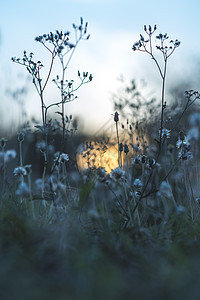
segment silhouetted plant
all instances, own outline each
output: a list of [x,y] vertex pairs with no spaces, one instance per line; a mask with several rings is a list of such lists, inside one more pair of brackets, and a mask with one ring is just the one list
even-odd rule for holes
[[[167,63],[170,56],[172,55],[176,48],[180,46],[180,41],[176,40],[171,40],[166,45],[166,42],[169,38],[167,34],[168,33],[156,35],[156,39],[158,40],[159,44],[154,46],[152,38],[157,28],[156,24],[153,29],[150,25],[149,25],[148,29],[146,25],[144,27],[145,34],[146,32],[147,37],[144,37],[141,33],[139,41],[135,42],[132,48],[134,52],[135,51],[138,51],[137,50],[148,54],[152,58],[156,65],[160,74],[162,80],[161,97],[161,119],[160,130],[159,143],[161,148],[164,115],[164,108],[165,110],[167,104],[165,98],[166,73],[167,71]],[[163,60],[163,66],[159,63],[158,59],[155,55],[154,50],[155,52],[154,48],[161,52]]]
[[[62,136],[62,150],[64,150],[65,128],[65,119],[64,104],[68,102],[72,101],[77,98],[74,94],[82,85],[91,81],[92,79],[92,74],[88,75],[88,72],[83,72],[83,77],[78,70],[78,75],[80,79],[80,83],[76,88],[74,85],[73,80],[69,81],[65,78],[65,74],[74,53],[80,41],[85,39],[89,39],[89,35],[87,35],[87,29],[88,23],[83,24],[83,20],[81,17],[81,24],[77,26],[78,25],[73,24],[73,27],[75,35],[75,43],[71,42],[70,35],[71,35],[69,31],[65,32],[59,31],[58,30],[54,33],[50,32],[50,33],[41,35],[36,37],[35,40],[43,45],[46,50],[51,53],[51,59],[49,69],[46,78],[43,79],[41,76],[41,69],[44,67],[40,60],[36,62],[33,60],[34,54],[31,52],[28,56],[26,51],[24,51],[23,59],[12,57],[12,61],[24,66],[33,78],[33,83],[39,95],[41,103],[42,115],[42,126],[38,127],[43,133],[45,138],[46,148],[46,159],[48,163],[48,135],[49,125],[47,119],[47,113],[49,108],[53,106],[57,106],[62,105],[61,112],[59,112],[62,118],[63,135]],[[61,80],[58,74],[54,81],[59,89],[61,96],[61,100],[48,105],[45,102],[44,95],[44,91],[47,85],[50,78],[55,60],[57,56],[62,66]]]

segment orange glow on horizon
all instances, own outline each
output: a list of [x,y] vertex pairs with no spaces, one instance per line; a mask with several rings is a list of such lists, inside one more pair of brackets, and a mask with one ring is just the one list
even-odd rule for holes
[[102,167],[109,173],[118,166],[118,154],[117,147],[116,145],[112,146],[108,146],[106,150],[99,149],[99,145],[95,145],[93,150],[86,150],[82,153],[81,154],[77,154],[77,162],[80,169],[84,169],[90,167],[96,167],[94,168]]

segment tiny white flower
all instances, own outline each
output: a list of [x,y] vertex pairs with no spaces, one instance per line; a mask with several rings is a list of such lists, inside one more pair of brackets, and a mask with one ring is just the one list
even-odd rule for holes
[[27,175],[27,172],[25,168],[20,166],[21,167],[16,167],[13,172],[14,176],[17,176],[15,177],[19,176],[23,175],[23,176]]
[[35,180],[35,184],[38,186],[42,185],[42,178],[39,178]]
[[161,196],[163,196],[167,198],[170,198],[171,196],[171,190],[169,184],[165,181],[163,181],[160,186],[159,188],[159,192]]
[[182,139],[181,141],[180,137],[176,143],[176,147],[178,148],[185,147],[190,147],[190,144],[186,136],[183,141]]
[[51,154],[53,154],[55,150],[54,146],[50,144],[49,146],[48,144],[48,152]]
[[29,196],[30,192],[30,190],[28,186],[25,182],[21,182],[17,190],[16,191],[16,195],[20,196],[25,197]]
[[62,163],[67,162],[65,161],[69,161],[69,155],[64,153],[57,152],[54,154],[55,160],[55,162]]
[[38,151],[45,152],[46,146],[45,141],[41,141],[36,143],[36,148]]
[[181,148],[178,154],[178,158],[182,159],[183,160],[192,159],[193,157],[193,155],[191,151],[186,148],[183,148],[182,150]]
[[7,150],[5,154],[5,160],[6,162],[10,161],[10,160],[15,158],[16,156],[16,151],[14,150]]
[[31,174],[32,172],[32,165],[25,165],[24,167],[27,173],[27,174]]
[[[170,138],[170,130],[169,130],[165,128],[163,128],[162,131],[162,138],[168,138],[166,139]],[[160,129],[159,131],[159,136],[160,134]]]
[[135,179],[134,182],[134,187],[137,188],[141,188],[142,187],[142,183],[140,179]]
[[195,199],[196,203],[200,204],[200,198],[197,198]]
[[42,178],[39,178],[35,180],[35,185],[36,189],[38,192],[42,191]]
[[69,155],[64,153],[63,152],[60,156],[59,161],[63,163],[67,161],[69,161]]

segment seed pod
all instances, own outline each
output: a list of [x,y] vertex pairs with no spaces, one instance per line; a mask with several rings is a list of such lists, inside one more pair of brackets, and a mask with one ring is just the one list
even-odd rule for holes
[[120,143],[119,146],[119,152],[122,152],[123,150],[123,143]]
[[127,154],[129,152],[129,148],[127,144],[125,144],[124,147],[124,152]]
[[119,120],[119,116],[118,112],[115,112],[114,117],[114,121],[117,123]]
[[144,154],[141,159],[141,162],[144,164],[146,161],[146,156]]

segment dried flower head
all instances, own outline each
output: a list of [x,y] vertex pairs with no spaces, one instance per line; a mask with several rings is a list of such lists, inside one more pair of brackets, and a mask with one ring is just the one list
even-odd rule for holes
[[17,177],[23,175],[21,176],[26,176],[27,174],[27,172],[25,168],[20,166],[21,167],[16,167],[13,172],[14,176]]
[[135,188],[141,188],[142,187],[142,183],[140,179],[135,179],[133,184]]
[[124,144],[124,150],[125,154],[128,154],[129,150],[129,148],[127,144]]
[[54,154],[55,160],[55,162],[60,163],[64,163],[68,161],[69,161],[69,155],[64,153],[57,152]]
[[125,175],[125,171],[123,170],[119,167],[116,168],[112,171],[110,175],[112,176],[110,177],[116,180],[124,179]]
[[15,158],[16,156],[16,151],[14,150],[7,150],[5,153],[5,162],[11,161],[10,160]]
[[30,194],[30,190],[28,186],[25,182],[21,182],[19,185],[18,189],[16,191],[16,195],[23,197],[28,197]]
[[[161,134],[162,139],[169,139],[170,137],[170,130],[169,130],[165,128],[163,128],[162,131],[162,136]],[[159,136],[160,134],[160,129],[159,131]]]
[[25,165],[24,167],[27,173],[27,174],[31,174],[32,170],[32,165]]
[[59,162],[64,163],[68,161],[69,161],[69,155],[64,153],[61,153],[59,160]]

